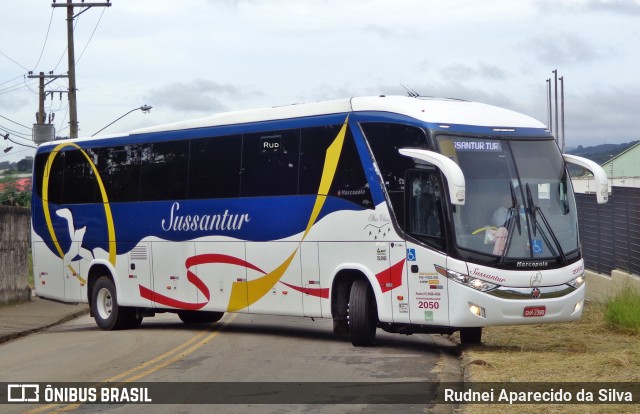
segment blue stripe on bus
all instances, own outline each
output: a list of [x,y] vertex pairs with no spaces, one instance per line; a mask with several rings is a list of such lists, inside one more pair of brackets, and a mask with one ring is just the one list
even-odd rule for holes
[[[279,240],[302,233],[305,229],[316,199],[316,195],[302,196],[247,198],[207,200],[194,200],[124,203],[110,203],[114,223],[118,255],[129,252],[142,238],[153,237],[171,241],[186,241],[208,236],[225,236],[244,241],[264,241]],[[96,247],[108,251],[107,225],[102,204],[84,204],[80,205],[50,205],[52,222],[56,236],[63,251],[69,251],[71,241],[67,221],[54,212],[65,207],[73,213],[75,230],[86,227],[82,246],[92,252]],[[50,239],[43,214],[42,201],[35,196],[33,202],[34,213],[33,223],[34,231],[45,241],[52,252],[57,251]],[[346,200],[335,197],[328,197],[318,217],[317,222],[327,215],[337,211],[357,211],[365,209]]]

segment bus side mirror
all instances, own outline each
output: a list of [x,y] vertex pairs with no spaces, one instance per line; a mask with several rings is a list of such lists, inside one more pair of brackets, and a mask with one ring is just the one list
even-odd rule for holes
[[414,159],[421,163],[427,163],[435,166],[443,173],[447,180],[450,202],[455,205],[465,205],[465,180],[463,172],[456,163],[444,155],[431,151],[416,149],[403,148],[399,150],[400,154]]
[[609,190],[607,175],[603,168],[595,162],[585,158],[567,154],[563,154],[563,157],[566,163],[574,164],[587,169],[593,174],[595,180],[597,203],[599,204],[603,204],[607,203]]

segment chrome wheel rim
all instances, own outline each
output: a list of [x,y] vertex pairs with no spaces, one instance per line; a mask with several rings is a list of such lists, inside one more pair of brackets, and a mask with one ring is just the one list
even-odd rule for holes
[[97,299],[97,310],[100,317],[105,320],[109,318],[113,310],[113,298],[111,293],[107,288],[103,288],[98,292]]

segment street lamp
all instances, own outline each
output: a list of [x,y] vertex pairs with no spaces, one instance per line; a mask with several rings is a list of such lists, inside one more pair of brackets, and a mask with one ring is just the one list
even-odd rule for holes
[[135,111],[140,110],[144,113],[148,113],[154,107],[147,105],[143,105],[141,106],[133,109],[127,112],[104,127],[92,135],[93,137],[104,130],[129,114]]

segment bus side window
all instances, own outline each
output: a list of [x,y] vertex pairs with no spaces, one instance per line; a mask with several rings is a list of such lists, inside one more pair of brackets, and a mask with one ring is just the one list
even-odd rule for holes
[[96,164],[110,202],[134,202],[139,200],[140,186],[140,145],[127,145],[108,148],[98,148],[93,150],[97,160]]
[[[100,200],[99,195],[98,182],[94,174],[90,164],[81,151],[75,149],[64,151],[60,156],[64,155],[64,179],[62,187],[63,191],[63,204],[78,204],[93,203]],[[84,150],[91,157],[91,150]]]
[[[327,194],[347,200],[361,207],[368,208],[374,208],[371,193],[361,161],[350,129],[348,129],[343,144],[331,187]],[[302,128],[300,158],[300,175],[299,194],[314,194],[318,192],[325,165],[328,148],[335,140],[341,129],[342,125]]]
[[186,199],[187,191],[189,141],[185,140],[177,140],[179,141],[157,142],[143,145],[141,149],[140,182],[140,201],[146,201]]
[[299,129],[291,129],[247,134],[243,135],[242,154],[241,193],[241,197],[275,196],[292,195],[297,195],[300,142],[300,134]]
[[350,129],[348,129],[345,138],[333,181],[329,191],[329,195],[335,196],[349,201],[361,207],[371,209],[375,208],[370,190],[363,166],[353,136]]
[[240,180],[242,135],[237,135],[192,139],[190,147],[189,174],[188,199],[220,198],[229,198],[238,197],[240,192]]
[[48,152],[37,154],[35,161],[35,184],[38,197],[44,198],[43,186],[46,178],[48,183],[47,196],[47,201],[51,203],[58,204],[62,204],[62,193],[64,173],[64,158],[61,154],[57,154],[51,167],[49,172],[49,176],[45,178],[46,166],[47,162],[52,154]]
[[430,149],[425,131],[417,127],[404,124],[400,124],[377,122],[364,122],[360,124],[378,166],[398,223],[402,226],[404,225],[404,207],[405,175],[406,171],[415,167],[414,159],[403,156],[397,151],[401,148],[413,148]]
[[444,249],[442,206],[440,195],[440,185],[439,180],[435,173],[419,172],[412,171],[408,173],[407,200],[408,213],[406,218],[407,220],[407,232],[421,241],[438,249]]

